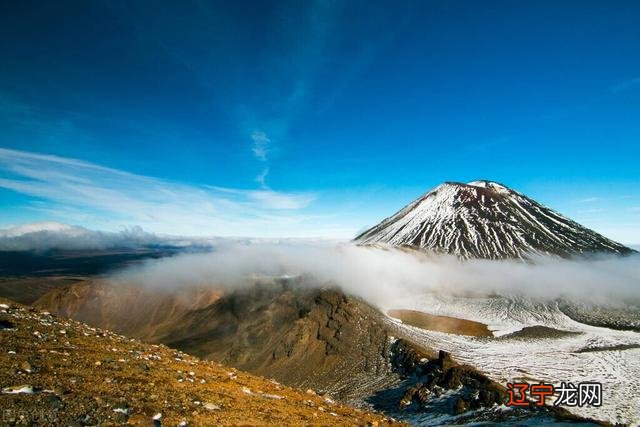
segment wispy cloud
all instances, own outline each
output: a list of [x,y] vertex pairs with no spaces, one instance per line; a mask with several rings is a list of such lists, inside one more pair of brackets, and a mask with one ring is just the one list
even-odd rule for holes
[[255,181],[259,183],[261,187],[261,188],[265,189],[268,188],[266,182],[266,178],[269,173],[270,169],[268,166],[263,168],[262,172],[256,176]]
[[250,135],[253,141],[253,145],[252,149],[255,155],[259,160],[263,161],[267,161],[267,157],[269,149],[269,145],[271,141],[264,132],[260,131],[255,131]]
[[250,135],[253,142],[252,150],[256,158],[264,164],[261,172],[256,176],[255,181],[258,182],[263,189],[268,189],[266,178],[268,176],[270,169],[268,162],[268,156],[270,149],[270,145],[271,141],[265,132],[259,131],[255,131]]
[[[289,51],[285,60],[279,60],[271,64],[269,78],[273,83],[273,94],[262,103],[250,103],[237,110],[239,124],[245,134],[249,132],[252,142],[252,151],[256,158],[263,163],[261,171],[255,179],[263,189],[268,190],[267,177],[271,171],[272,152],[282,150],[289,142],[289,134],[292,127],[305,109],[309,107],[315,95],[315,82],[319,70],[323,63],[330,38],[334,35],[333,30],[337,15],[343,6],[336,2],[314,1],[308,3],[301,32],[295,32],[295,37],[305,39],[304,43],[298,44]],[[287,34],[291,31],[290,25],[281,26],[279,22],[273,32]],[[289,76],[283,84],[279,76],[284,74]]]
[[311,236],[324,234],[322,228],[306,208],[315,200],[316,195],[312,193],[279,192],[269,189],[252,190],[189,185],[131,173],[75,159],[0,148],[0,187],[33,197],[31,208],[68,221],[76,221],[80,218],[68,218],[69,214],[74,212],[81,216],[81,223],[93,226],[109,224],[115,226],[126,224],[140,225],[155,232],[189,235]]
[[585,198],[577,200],[577,203],[583,203],[585,204],[598,202],[602,200],[600,197],[588,197],[586,198]]
[[297,194],[294,198],[290,195],[277,192],[270,190],[264,190],[260,191],[250,191],[245,194],[251,199],[263,205],[268,208],[277,209],[301,209],[307,206],[315,199],[314,195]]
[[620,83],[611,87],[611,92],[615,94],[627,91],[628,90],[635,88],[640,88],[640,77],[637,77]]

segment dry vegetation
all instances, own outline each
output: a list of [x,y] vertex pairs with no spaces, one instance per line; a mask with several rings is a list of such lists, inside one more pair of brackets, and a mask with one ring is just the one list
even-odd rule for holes
[[313,390],[301,391],[281,385],[274,381],[244,373],[214,362],[203,361],[162,345],[151,345],[74,321],[61,319],[44,312],[1,299],[0,312],[0,384],[2,391],[0,398],[4,424],[85,425],[105,424],[168,425],[214,425],[227,424],[260,425],[269,424],[372,425],[395,424],[380,414],[366,412],[334,402],[330,397],[317,395]]

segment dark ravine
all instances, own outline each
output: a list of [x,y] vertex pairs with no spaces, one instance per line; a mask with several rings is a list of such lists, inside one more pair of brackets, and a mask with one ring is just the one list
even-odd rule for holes
[[464,259],[471,258],[502,259],[509,258],[526,259],[538,255],[552,255],[567,257],[578,255],[606,254],[627,255],[635,251],[577,223],[548,208],[526,196],[498,183],[489,181],[475,181],[467,184],[451,182],[441,184],[377,225],[367,230],[355,238],[355,242],[366,245],[380,244],[412,248],[454,255]]

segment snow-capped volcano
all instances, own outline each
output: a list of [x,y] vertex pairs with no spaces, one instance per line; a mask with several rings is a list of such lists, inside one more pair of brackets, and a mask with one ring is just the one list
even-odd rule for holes
[[564,256],[578,254],[605,253],[626,254],[634,251],[597,233],[573,221],[521,194],[499,183],[482,180],[466,184],[451,182],[443,183],[408,205],[392,216],[356,237],[355,242],[362,244],[386,244],[396,246],[405,246],[457,255],[462,258],[526,258],[538,254],[550,254]]

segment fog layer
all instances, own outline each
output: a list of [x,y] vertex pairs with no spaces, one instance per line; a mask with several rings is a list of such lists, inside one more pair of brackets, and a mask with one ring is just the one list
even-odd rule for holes
[[164,259],[149,261],[116,274],[112,279],[117,282],[169,289],[193,286],[239,287],[254,282],[258,277],[305,276],[314,286],[337,285],[347,292],[360,296],[372,303],[379,305],[416,293],[433,291],[472,296],[480,296],[493,294],[527,296],[542,299],[568,298],[574,301],[621,305],[640,301],[640,255],[573,260],[567,260],[550,257],[537,257],[532,262],[479,260],[460,261],[454,257],[429,255],[404,250],[357,246],[349,243],[332,244],[326,243],[231,243],[217,247],[213,253],[186,254]]

